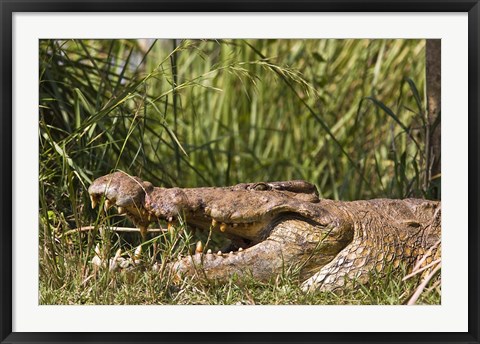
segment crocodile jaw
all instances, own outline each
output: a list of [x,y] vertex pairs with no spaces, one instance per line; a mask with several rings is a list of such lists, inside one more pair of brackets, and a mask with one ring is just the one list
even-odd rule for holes
[[105,195],[104,205],[106,209],[115,205],[120,213],[126,213],[136,226],[145,231],[149,224],[161,220],[172,221],[181,217],[186,220],[187,224],[200,229],[223,233],[229,236],[244,238],[253,242],[258,242],[264,239],[268,234],[269,224],[278,214],[294,209],[287,204],[292,198],[280,192],[269,192],[267,197],[266,192],[241,189],[212,187],[191,189],[153,187],[151,183],[143,181],[139,178],[129,176],[122,172],[117,172],[101,177],[95,180],[89,188],[89,193],[94,208]]

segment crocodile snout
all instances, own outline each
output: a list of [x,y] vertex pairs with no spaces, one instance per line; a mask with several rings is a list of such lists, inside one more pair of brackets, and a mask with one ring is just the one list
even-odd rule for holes
[[153,186],[151,183],[142,181],[140,178],[130,176],[122,172],[117,172],[97,178],[88,189],[93,207],[94,209],[104,194],[106,198],[105,205],[108,209],[111,205],[115,205],[120,208],[140,208],[144,206],[145,195],[153,190]]

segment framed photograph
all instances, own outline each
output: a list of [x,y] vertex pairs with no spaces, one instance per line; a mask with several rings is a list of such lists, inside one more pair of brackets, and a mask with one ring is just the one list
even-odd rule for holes
[[1,77],[1,208],[0,338],[2,343],[33,342],[359,342],[479,342],[478,165],[479,1],[386,2],[382,1],[245,2],[169,1],[24,2],[2,0]]

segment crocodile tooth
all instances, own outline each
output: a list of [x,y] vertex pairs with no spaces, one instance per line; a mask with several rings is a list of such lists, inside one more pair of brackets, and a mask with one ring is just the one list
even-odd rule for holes
[[208,249],[207,252],[207,254],[212,254],[212,250],[210,249]]
[[170,235],[174,235],[175,231],[174,230],[174,225],[173,227],[172,223],[168,222],[167,227],[167,229]]
[[95,255],[92,259],[91,261],[95,268],[97,268],[97,269],[102,266],[102,261],[98,255]]
[[217,255],[221,256],[223,254],[221,253],[223,252],[219,251],[218,250]]
[[143,240],[145,240],[148,232],[148,230],[146,226],[139,226],[140,233],[142,237]]
[[243,248],[241,246],[238,250],[239,252],[243,251]]
[[202,241],[198,241],[196,245],[196,252],[198,253],[202,253],[203,251],[203,246]]
[[215,219],[212,219],[211,226],[213,228],[215,228],[218,223]]
[[90,195],[91,205],[92,209],[96,209],[94,208],[96,207],[98,203],[96,199],[93,195]]
[[229,254],[232,255],[235,253],[232,251],[230,251]]
[[137,259],[139,259],[141,257],[142,249],[142,245],[139,245],[136,249],[134,254],[134,258]]
[[104,203],[104,210],[106,211],[111,208],[113,204],[112,203],[109,199],[106,199]]
[[222,223],[220,226],[220,230],[221,232],[225,232],[227,228],[227,224],[226,223]]
[[94,248],[95,253],[99,256],[101,255],[100,246],[98,243],[95,247],[95,250]]
[[116,258],[111,258],[109,261],[109,271],[115,271],[118,266],[118,261],[117,263]]
[[118,207],[117,210],[118,214],[123,214],[127,211],[124,210],[126,209],[122,207]]

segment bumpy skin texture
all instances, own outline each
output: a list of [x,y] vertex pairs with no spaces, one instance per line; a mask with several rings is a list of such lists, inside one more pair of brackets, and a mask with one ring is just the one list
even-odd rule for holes
[[343,287],[347,281],[354,280],[366,284],[373,271],[382,272],[387,263],[396,267],[401,263],[411,267],[420,255],[428,254],[423,264],[427,264],[440,255],[440,248],[429,250],[441,238],[441,202],[413,199],[398,200],[384,199],[347,202],[319,199],[315,186],[305,181],[295,181],[241,184],[229,187],[183,188],[161,188],[121,172],[117,172],[95,179],[89,190],[93,207],[105,194],[107,207],[114,205],[119,207],[119,212],[126,213],[144,234],[150,222],[161,220],[173,221],[181,215],[191,227],[223,233],[241,248],[234,252],[218,254],[195,254],[170,263],[170,268],[180,274],[196,275],[200,278],[214,279],[226,281],[234,275],[250,274],[261,280],[267,280],[291,266],[299,267],[303,290],[336,290]]

